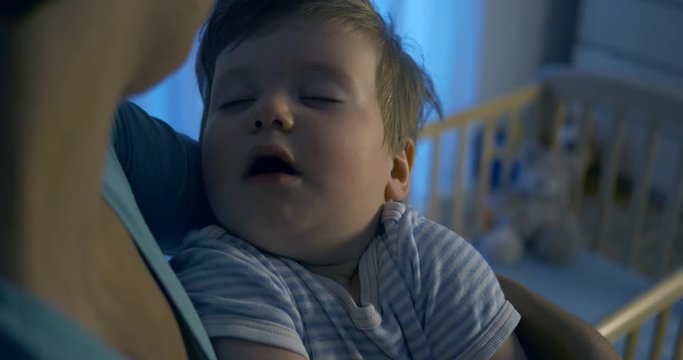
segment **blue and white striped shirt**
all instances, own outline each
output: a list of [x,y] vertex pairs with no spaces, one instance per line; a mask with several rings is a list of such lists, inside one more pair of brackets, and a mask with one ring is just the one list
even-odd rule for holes
[[342,286],[329,279],[310,272],[294,260],[265,253],[216,226],[210,226],[189,236],[182,251],[171,262],[194,304],[210,337],[234,337],[291,350],[311,359],[343,358],[347,359],[378,358],[405,359],[488,359],[512,333],[521,317],[510,303],[506,301],[492,270],[471,245],[452,231],[423,217],[401,203],[385,203],[378,232],[359,261],[359,274],[361,286],[360,307]]

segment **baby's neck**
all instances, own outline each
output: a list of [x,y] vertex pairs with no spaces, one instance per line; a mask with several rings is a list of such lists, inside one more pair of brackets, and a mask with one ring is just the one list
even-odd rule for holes
[[345,263],[323,266],[305,266],[308,270],[316,274],[323,276],[332,280],[344,287],[354,300],[357,305],[360,305],[360,298],[361,292],[359,272],[359,260],[351,261]]
[[373,218],[364,229],[351,238],[353,240],[346,241],[343,249],[335,249],[326,263],[316,264],[307,263],[303,265],[310,271],[332,280],[344,287],[353,298],[358,306],[360,303],[361,292],[360,273],[360,262],[367,249],[382,227],[380,220],[383,208],[380,208]]

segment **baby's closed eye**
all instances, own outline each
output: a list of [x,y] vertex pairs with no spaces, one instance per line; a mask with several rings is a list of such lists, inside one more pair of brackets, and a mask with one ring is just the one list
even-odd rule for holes
[[220,103],[218,107],[219,110],[234,110],[246,108],[250,105],[256,101],[256,98],[246,97],[244,98],[229,99]]
[[326,95],[303,95],[299,97],[299,98],[302,103],[306,105],[313,106],[320,106],[343,103],[343,101],[337,97]]

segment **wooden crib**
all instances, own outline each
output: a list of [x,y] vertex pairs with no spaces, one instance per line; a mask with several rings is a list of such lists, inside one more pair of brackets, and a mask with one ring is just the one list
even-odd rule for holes
[[[607,77],[569,71],[556,71],[545,76],[541,82],[426,126],[422,129],[417,149],[430,148],[429,173],[428,215],[474,240],[486,227],[485,205],[494,185],[502,189],[509,183],[519,146],[529,138],[535,138],[554,151],[572,151],[580,158],[580,176],[572,192],[572,208],[578,214],[584,213],[593,221],[585,230],[588,234],[587,248],[592,252],[646,276],[653,285],[593,326],[611,342],[625,342],[624,357],[628,359],[636,357],[641,326],[648,321],[655,322],[648,358],[659,359],[667,337],[673,358],[681,359],[683,352],[683,268],[682,206],[683,192],[683,95],[670,93]],[[451,188],[444,191],[444,164],[456,164],[448,183]],[[454,149],[446,151],[446,139],[454,134],[458,140]],[[667,328],[673,327],[675,334],[666,334]]]

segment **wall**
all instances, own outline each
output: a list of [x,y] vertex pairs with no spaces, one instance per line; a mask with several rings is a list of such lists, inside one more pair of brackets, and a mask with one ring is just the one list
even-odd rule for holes
[[532,81],[541,62],[541,57],[547,0],[522,0],[516,1],[494,0],[487,0],[485,4],[482,25],[482,36],[480,57],[478,91],[478,100],[484,100],[499,96]]
[[570,63],[575,33],[578,5],[578,0],[487,0],[483,9],[482,32],[478,78],[478,101],[497,97],[531,82],[535,79],[539,69],[545,64]]
[[580,15],[579,25],[577,31],[577,44],[574,54],[574,63],[579,68],[598,71],[644,82],[682,92],[683,83],[683,1],[679,0],[584,0]]

